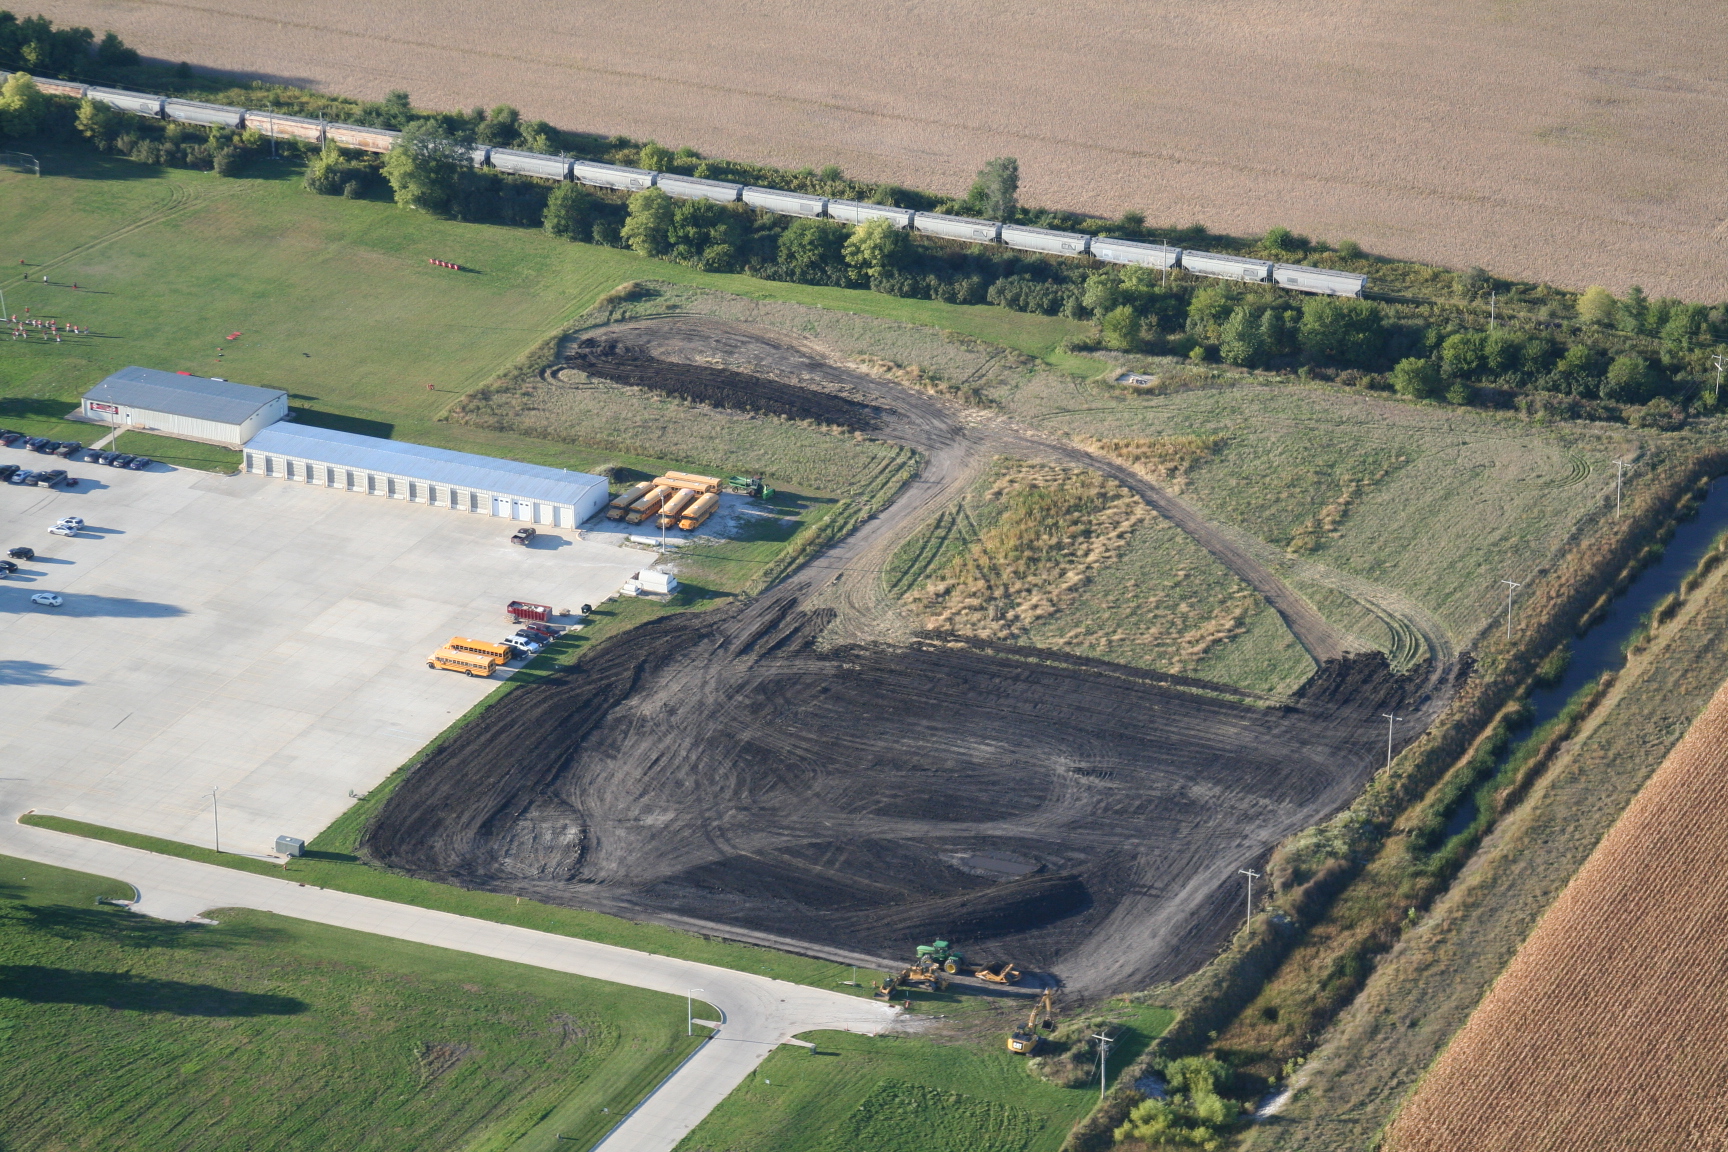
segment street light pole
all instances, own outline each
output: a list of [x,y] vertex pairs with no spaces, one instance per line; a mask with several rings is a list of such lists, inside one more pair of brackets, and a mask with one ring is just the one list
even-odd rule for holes
[[1105,1096],[1107,1084],[1107,1059],[1109,1046],[1113,1043],[1113,1039],[1103,1034],[1094,1034],[1092,1038],[1097,1042],[1099,1050],[1100,1094],[1100,1103],[1102,1104]]
[[214,833],[215,851],[220,854],[219,815],[217,793],[217,788],[212,787],[212,810]]
[[705,993],[705,989],[697,988],[687,990],[687,1036],[693,1036],[693,996],[697,993]]
[[1252,887],[1254,879],[1259,878],[1260,874],[1249,869],[1243,869],[1238,871],[1247,877],[1247,917],[1245,921],[1245,929],[1251,922],[1253,905],[1252,900]]
[[1512,615],[1513,597],[1516,590],[1523,585],[1509,580],[1503,580],[1500,582],[1508,586],[1507,615],[1507,623],[1506,630],[1507,638],[1510,639],[1512,634]]

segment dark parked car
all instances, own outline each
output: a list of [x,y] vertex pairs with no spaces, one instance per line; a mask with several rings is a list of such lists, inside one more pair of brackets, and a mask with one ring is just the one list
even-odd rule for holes
[[61,447],[60,442],[49,439],[35,449],[39,453],[52,455]]
[[54,469],[35,473],[34,483],[38,486],[45,487],[52,487],[67,479],[68,473],[63,469]]
[[109,466],[121,468],[127,467],[134,458],[134,457],[128,454],[119,454],[107,461]]
[[151,458],[144,456],[133,457],[127,465],[130,470],[142,470],[146,469],[154,462]]
[[110,450],[97,452],[93,450],[89,461],[99,464],[106,465],[110,463],[120,453]]
[[25,469],[21,469],[6,478],[6,482],[10,484],[25,485],[33,483],[33,479],[36,474],[33,470]]
[[527,546],[536,535],[536,529],[529,527],[524,527],[517,530],[510,539],[512,543]]
[[23,434],[12,430],[0,431],[0,445],[11,446],[24,439]]
[[19,470],[21,466],[12,463],[0,465],[0,480],[4,480]]
[[41,451],[44,446],[50,442],[48,438],[44,437],[32,437],[25,440],[25,445],[29,450],[36,451]]
[[33,548],[21,546],[12,548],[8,551],[7,555],[12,559],[29,561],[35,559],[35,554]]
[[69,458],[75,453],[82,449],[83,446],[81,442],[73,441],[68,442],[63,442],[54,450],[53,454],[65,458]]
[[19,571],[19,566],[16,562],[9,560],[0,560],[0,571],[7,575],[14,574]]
[[557,637],[558,632],[549,626],[535,623],[526,623],[518,630],[517,635],[525,635],[544,643]]

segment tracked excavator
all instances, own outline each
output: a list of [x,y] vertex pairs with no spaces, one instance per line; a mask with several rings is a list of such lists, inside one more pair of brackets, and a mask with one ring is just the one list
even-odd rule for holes
[[1042,1038],[1039,1033],[1053,1031],[1055,1027],[1053,998],[1055,989],[1048,987],[1033,1009],[1024,1025],[1014,1029],[1006,1040],[1007,1050],[1014,1054],[1031,1055],[1035,1053]]

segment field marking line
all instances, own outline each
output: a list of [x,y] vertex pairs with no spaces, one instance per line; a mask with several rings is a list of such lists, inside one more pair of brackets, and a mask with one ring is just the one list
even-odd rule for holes
[[798,1033],[820,1029],[876,1035],[890,1027],[900,1012],[889,1005],[746,972],[377,899],[177,858],[17,823],[25,809],[13,801],[0,824],[0,853],[131,883],[141,896],[131,910],[158,918],[187,921],[205,911],[227,907],[249,908],[314,922],[588,977],[681,997],[692,987],[704,987],[703,1001],[720,1011],[724,1026],[715,1035],[737,1043],[701,1045],[603,1139],[608,1152],[672,1152],[677,1143],[754,1071],[767,1054]]

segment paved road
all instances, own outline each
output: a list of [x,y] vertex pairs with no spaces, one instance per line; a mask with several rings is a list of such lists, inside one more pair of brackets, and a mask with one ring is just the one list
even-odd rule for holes
[[876,1002],[750,974],[264,877],[16,824],[16,807],[0,823],[0,853],[129,882],[140,891],[135,910],[164,919],[189,920],[214,907],[245,907],[684,996],[692,988],[722,1016],[719,1032],[602,1142],[603,1152],[668,1152],[778,1045],[801,1032],[822,1028],[876,1035],[892,1023],[894,1010]]

